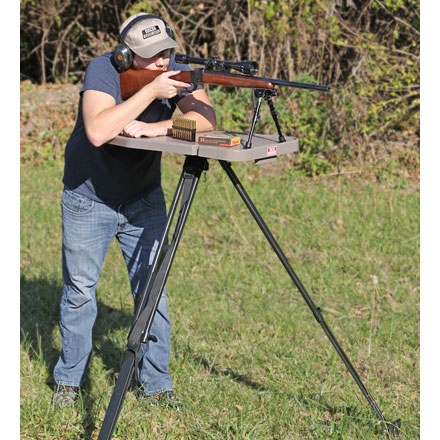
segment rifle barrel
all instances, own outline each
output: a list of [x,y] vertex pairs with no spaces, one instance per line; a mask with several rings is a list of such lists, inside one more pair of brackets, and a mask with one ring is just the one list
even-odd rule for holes
[[321,85],[315,84],[304,83],[287,81],[288,80],[272,79],[272,83],[276,85],[292,87],[298,88],[309,89],[328,92],[330,90],[328,86]]
[[[238,74],[227,72],[220,72],[216,71],[204,70],[202,74],[210,74],[210,78],[212,78],[211,73],[217,77],[230,77],[232,82],[234,78],[244,83],[241,85],[235,84],[235,86],[253,88],[274,88],[275,85],[299,88],[316,90],[328,92],[330,90],[328,86],[314,84],[295,82],[285,80],[269,78]],[[245,83],[253,84],[251,85],[243,85]],[[257,85],[261,83],[261,86]]]

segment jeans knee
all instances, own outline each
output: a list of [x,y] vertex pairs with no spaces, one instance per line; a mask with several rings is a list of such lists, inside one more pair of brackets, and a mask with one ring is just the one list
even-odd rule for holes
[[65,311],[70,310],[76,313],[87,314],[94,318],[96,316],[97,310],[95,298],[95,289],[84,286],[78,285],[74,286],[70,285],[65,285],[63,289],[63,293],[61,303],[61,312]]

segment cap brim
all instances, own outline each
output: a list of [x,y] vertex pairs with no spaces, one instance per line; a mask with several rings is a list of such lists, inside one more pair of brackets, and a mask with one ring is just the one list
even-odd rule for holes
[[178,47],[178,43],[169,37],[156,43],[134,50],[132,49],[134,53],[144,58],[150,58],[162,51],[168,49],[173,49]]

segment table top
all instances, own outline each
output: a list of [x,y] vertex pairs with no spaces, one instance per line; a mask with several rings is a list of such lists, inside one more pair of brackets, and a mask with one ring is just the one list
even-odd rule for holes
[[160,136],[153,138],[131,138],[122,136],[118,136],[108,143],[127,148],[131,148],[191,155],[213,159],[236,162],[253,161],[264,163],[275,160],[277,156],[299,151],[299,142],[298,138],[292,137],[286,137],[286,142],[279,143],[278,139],[278,135],[270,135],[254,134],[252,140],[252,147],[246,150],[244,147],[248,137],[248,133],[242,133],[222,131],[213,131],[215,132],[197,133],[197,137],[205,135],[222,134],[240,136],[241,141],[239,145],[232,147],[228,147],[205,145],[200,144],[183,140],[175,139],[169,136]]

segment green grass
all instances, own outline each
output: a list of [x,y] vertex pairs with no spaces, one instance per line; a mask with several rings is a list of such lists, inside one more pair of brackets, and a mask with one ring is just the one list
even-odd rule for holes
[[[201,181],[167,284],[173,329],[170,367],[176,391],[185,404],[181,412],[144,406],[128,391],[113,439],[382,439],[384,434],[371,409],[219,165],[211,161],[210,170]],[[234,169],[317,306],[321,307],[328,324],[388,420],[402,419],[401,439],[419,438],[419,192],[412,187],[336,177],[308,180],[281,166],[237,164]],[[132,320],[132,303],[126,271],[118,246],[113,243],[107,256],[97,291],[99,313],[94,332],[95,348],[82,396],[73,408],[56,411],[50,404],[53,384],[52,371],[59,354],[58,311],[62,286],[60,201],[62,169],[56,166],[22,167],[21,173],[21,439],[96,439],[111,395]],[[163,181],[168,203],[173,196],[183,158],[169,155],[163,158]]]

